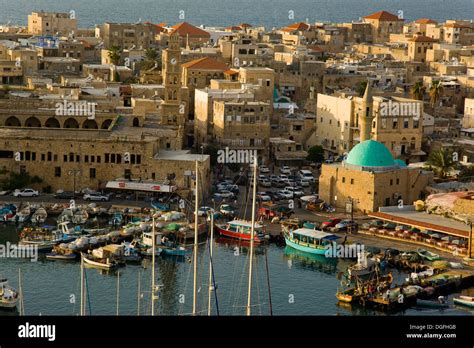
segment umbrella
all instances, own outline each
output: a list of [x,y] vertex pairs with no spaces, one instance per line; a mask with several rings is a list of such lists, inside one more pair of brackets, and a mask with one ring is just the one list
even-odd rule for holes
[[439,234],[435,233],[433,233],[432,235],[431,233],[431,238],[434,239],[440,239],[441,236]]
[[453,238],[452,236],[445,236],[441,238],[444,242],[445,241],[451,242]]

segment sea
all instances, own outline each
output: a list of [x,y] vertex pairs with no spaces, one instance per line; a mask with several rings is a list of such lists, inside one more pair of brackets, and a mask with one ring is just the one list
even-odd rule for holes
[[132,23],[140,21],[150,21],[154,23],[166,23],[170,25],[185,21],[195,25],[216,26],[228,26],[246,22],[254,26],[264,26],[268,29],[281,27],[298,21],[321,22],[351,22],[376,11],[385,10],[401,16],[409,21],[421,18],[429,18],[439,21],[450,19],[474,19],[474,0],[395,0],[240,0],[74,0],[0,0],[0,24],[27,24],[27,15],[33,11],[46,11],[67,12],[74,11],[80,27],[93,27],[107,21]]

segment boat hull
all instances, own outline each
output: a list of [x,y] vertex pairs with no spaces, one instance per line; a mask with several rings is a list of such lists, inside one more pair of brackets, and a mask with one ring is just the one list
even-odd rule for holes
[[474,308],[474,301],[471,301],[458,298],[454,298],[453,301],[456,304],[466,306],[472,308]]
[[[251,236],[250,234],[234,232],[235,231],[230,231],[222,227],[219,227],[219,225],[217,225],[217,230],[220,235],[226,237],[241,240],[251,241]],[[254,235],[254,243],[262,243],[265,241],[258,236],[258,235]]]
[[90,266],[96,268],[107,270],[109,270],[117,268],[119,266],[115,263],[103,263],[92,260],[88,258],[87,257],[85,254],[82,254],[82,257],[85,264]]
[[297,250],[312,254],[319,255],[325,255],[327,249],[322,247],[320,248],[316,248],[310,247],[296,243],[291,240],[286,236],[285,237],[285,241],[286,245],[291,247]]

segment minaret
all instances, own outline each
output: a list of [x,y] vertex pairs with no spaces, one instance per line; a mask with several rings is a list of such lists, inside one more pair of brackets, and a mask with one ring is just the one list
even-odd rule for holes
[[361,143],[366,140],[371,140],[371,134],[373,115],[372,111],[373,101],[372,95],[370,89],[370,83],[368,80],[366,88],[364,95],[362,99],[362,115],[359,116],[360,132],[360,141]]

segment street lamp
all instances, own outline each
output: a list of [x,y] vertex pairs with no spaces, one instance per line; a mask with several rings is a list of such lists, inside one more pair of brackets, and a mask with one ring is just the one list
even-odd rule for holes
[[68,175],[73,176],[73,199],[75,199],[76,185],[76,175],[78,175],[82,173],[83,172],[79,169],[73,169],[68,171]]

